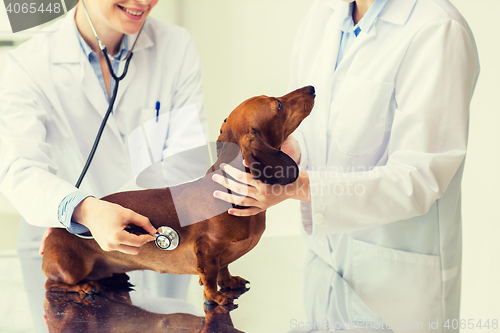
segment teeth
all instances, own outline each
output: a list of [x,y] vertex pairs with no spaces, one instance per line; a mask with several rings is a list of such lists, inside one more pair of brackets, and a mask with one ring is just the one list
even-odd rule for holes
[[143,12],[136,12],[126,8],[122,7],[124,11],[125,11],[130,14],[135,16],[139,16],[142,15]]

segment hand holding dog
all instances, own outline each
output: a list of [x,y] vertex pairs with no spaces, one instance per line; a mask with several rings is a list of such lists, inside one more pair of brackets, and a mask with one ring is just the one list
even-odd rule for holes
[[[214,181],[231,190],[232,194],[226,192],[218,191],[213,192],[214,197],[221,200],[243,206],[250,207],[244,209],[230,208],[228,213],[235,216],[250,216],[255,215],[287,199],[291,198],[310,202],[309,180],[307,172],[301,171],[296,181],[287,185],[269,185],[253,178],[251,174],[243,172],[229,165],[224,165],[223,170],[237,181],[234,181],[217,174],[212,177]],[[297,163],[300,161],[301,152],[297,140],[290,135],[285,142],[281,145],[281,150],[288,155]],[[248,167],[245,160],[244,165]]]
[[149,233],[153,234],[157,231],[151,224],[148,218],[134,212],[119,205],[97,199],[92,197],[88,197],[77,206],[73,214],[73,220],[87,227],[91,232],[95,240],[104,251],[111,251],[116,250],[128,254],[137,255],[144,244],[155,239],[150,234],[141,235],[135,235],[124,230],[131,224],[141,227]]

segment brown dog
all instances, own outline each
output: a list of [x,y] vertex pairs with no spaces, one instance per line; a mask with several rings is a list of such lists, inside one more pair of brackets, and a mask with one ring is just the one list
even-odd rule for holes
[[[217,160],[204,177],[196,181],[168,188],[117,193],[101,199],[123,206],[149,218],[154,227],[168,226],[179,232],[180,245],[172,251],[163,251],[157,248],[153,242],[145,244],[138,255],[130,255],[115,251],[104,252],[95,241],[80,238],[62,229],[54,229],[45,240],[45,251],[42,268],[48,279],[46,289],[52,291],[74,291],[87,294],[99,290],[99,284],[95,280],[134,270],[151,270],[161,273],[188,274],[198,274],[204,289],[204,300],[221,304],[233,303],[233,297],[222,289],[243,289],[249,281],[229,274],[228,265],[255,247],[265,229],[265,211],[250,217],[237,217],[229,215],[226,211],[233,206],[213,197],[214,190],[227,190],[212,180],[212,172],[221,173],[220,164],[227,163],[242,170],[242,157],[251,168],[245,170],[256,178],[268,184],[286,184],[294,182],[298,176],[298,167],[290,157],[279,150],[282,143],[310,113],[314,105],[315,91],[311,85],[294,91],[280,98],[261,96],[248,99],[237,107],[222,125],[220,135],[217,141]],[[179,221],[180,214],[194,223],[182,227]],[[175,204],[171,193],[175,193]],[[218,292],[217,285],[222,288]]]

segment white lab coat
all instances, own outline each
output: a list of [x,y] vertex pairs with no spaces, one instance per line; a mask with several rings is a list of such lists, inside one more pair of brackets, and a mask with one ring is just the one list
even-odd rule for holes
[[[6,67],[0,85],[0,190],[12,203],[28,223],[21,226],[20,255],[39,260],[37,252],[45,227],[62,227],[57,217],[58,205],[65,196],[77,190],[74,186],[88,155],[108,104],[97,78],[79,43],[74,26],[74,9],[64,19],[50,27],[50,32],[38,35],[9,53]],[[177,152],[199,145],[201,128],[201,139],[208,137],[208,122],[203,110],[202,72],[197,52],[189,34],[182,28],[160,22],[149,17],[137,42],[127,76],[120,83],[113,114],[109,118],[93,161],[80,189],[84,193],[99,197],[122,190],[134,180],[128,148],[128,135],[140,125],[156,116],[155,105],[160,100],[160,114],[195,104],[199,117],[177,117],[168,124],[168,137],[163,138],[165,144],[151,143],[152,148],[164,149],[165,156],[173,149]],[[40,267],[32,267],[33,274],[40,274]],[[130,47],[136,36],[129,36]],[[25,280],[31,276],[25,271]],[[123,61],[118,72],[122,73]]]
[[316,107],[295,133],[302,150],[301,168],[308,169],[313,203],[301,205],[307,247],[304,295],[309,319],[320,322],[327,319],[331,323],[364,320],[391,322],[394,332],[411,332],[406,323],[421,322],[424,328],[418,332],[429,331],[429,322],[439,321],[439,329],[431,332],[441,332],[445,321],[459,318],[461,267],[461,181],[467,142],[470,103],[479,72],[478,55],[472,34],[464,19],[448,0],[390,0],[369,32],[362,32],[335,70],[341,34],[340,23],[343,2],[339,0],[316,0],[298,32],[292,59],[291,72],[291,89],[308,84],[314,85],[317,92]]
[[[77,190],[74,186],[90,150],[108,104],[102,89],[93,70],[81,48],[71,21],[73,16],[71,11],[64,20],[53,26],[51,33],[39,35],[10,53],[0,88],[1,111],[0,132],[2,143],[0,166],[0,189],[30,224],[45,227],[60,227],[57,217],[57,208],[62,199],[70,193]],[[199,59],[191,38],[184,29],[162,23],[149,17],[134,50],[134,55],[126,77],[120,84],[114,110],[108,121],[94,159],[80,190],[85,193],[100,197],[117,191],[133,178],[128,149],[128,135],[139,126],[156,115],[155,103],[161,101],[161,114],[190,105],[195,105],[204,128],[208,133],[208,123],[202,109],[203,92],[201,86],[202,77]],[[192,138],[197,139],[199,126],[189,126],[187,119],[169,125],[169,138],[178,136],[179,140],[160,146],[167,150],[183,147],[192,147]],[[135,35],[129,38],[129,44],[134,43]]]

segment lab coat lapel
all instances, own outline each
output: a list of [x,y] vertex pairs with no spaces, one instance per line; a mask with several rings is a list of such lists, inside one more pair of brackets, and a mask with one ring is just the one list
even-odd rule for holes
[[[74,30],[73,22],[75,13],[75,8],[68,12],[66,16],[61,23],[61,27],[55,36],[53,45],[50,46],[54,51],[51,55],[52,66],[56,66],[65,65],[69,67],[71,71],[75,71],[77,73],[79,70],[79,64],[82,60],[83,54],[82,56],[81,48]],[[61,126],[60,130],[63,131],[67,130],[66,137],[70,138],[72,137],[69,130],[70,126],[60,99],[53,85],[48,85],[45,87],[49,99],[53,103],[55,111],[59,113],[61,121],[65,124],[65,128]],[[49,71],[43,74],[44,77],[48,77],[55,81],[58,78],[53,76],[56,72],[53,67],[49,67]],[[45,67],[40,66],[40,71],[43,71]],[[54,30],[56,26],[54,23]]]
[[[67,15],[62,23],[62,27],[58,30],[58,34],[54,43],[54,50],[52,60],[53,65],[57,66],[63,64],[75,64],[74,70],[76,76],[81,84],[81,88],[86,97],[95,110],[103,117],[108,107],[108,103],[97,77],[93,69],[83,51],[76,35],[74,19],[76,9],[74,8],[67,13]],[[111,115],[107,122],[106,127],[111,129],[114,134],[118,137],[120,143],[122,143],[121,135]]]
[[74,63],[75,74],[80,80],[82,90],[93,107],[103,116],[104,116],[108,103],[94,71],[84,53],[78,40],[74,21],[75,9],[72,9],[64,20],[55,40],[54,46],[55,52],[53,53],[52,62],[55,66],[62,64]]

